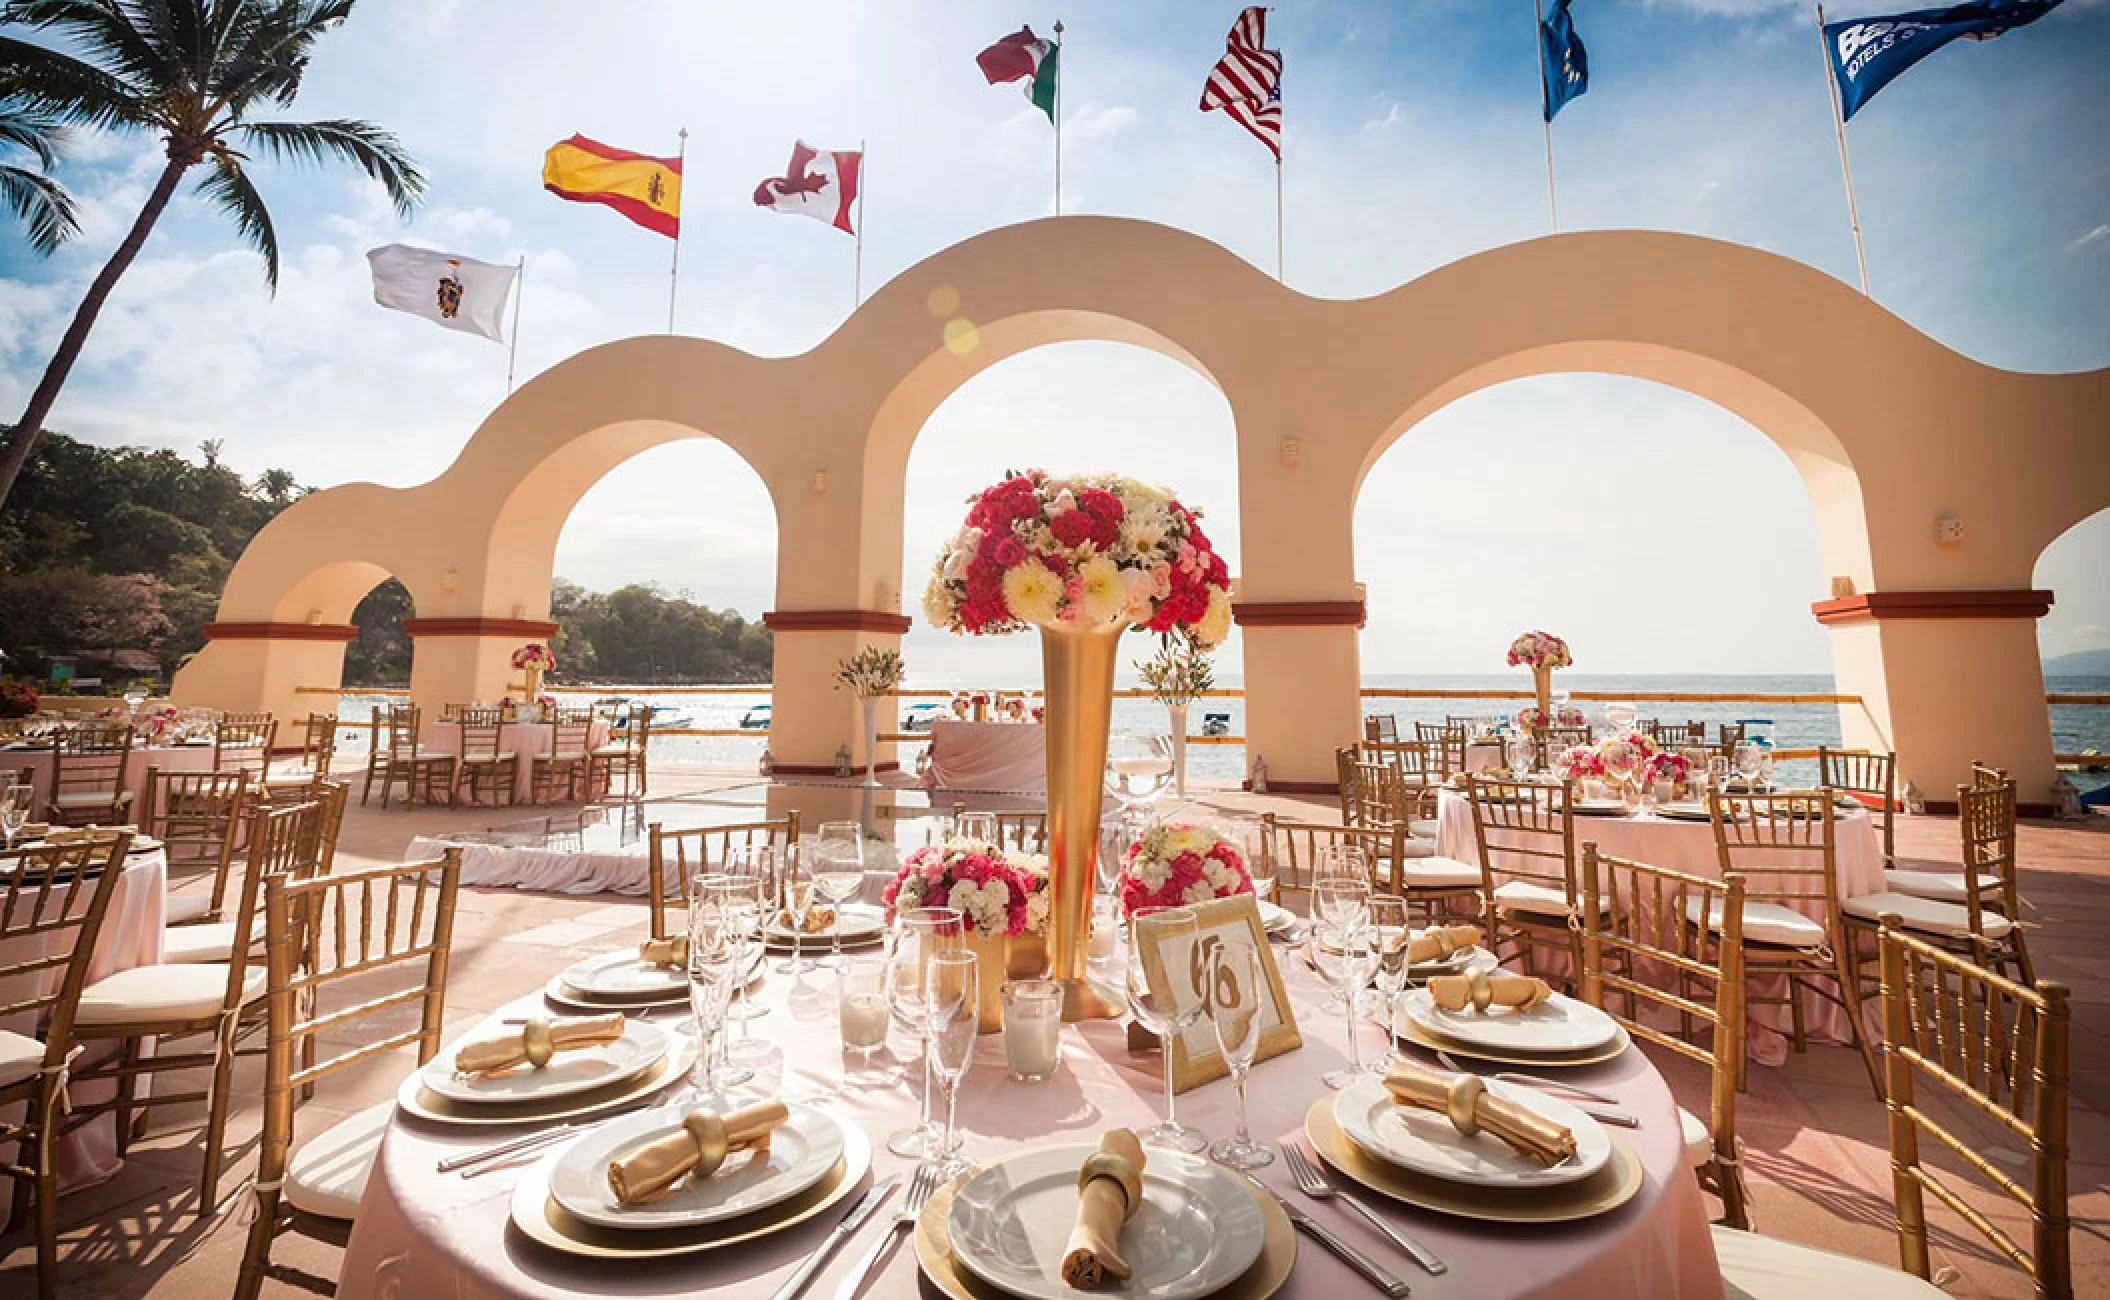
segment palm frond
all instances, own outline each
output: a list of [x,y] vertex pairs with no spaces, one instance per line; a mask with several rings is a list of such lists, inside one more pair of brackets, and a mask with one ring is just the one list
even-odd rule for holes
[[247,123],[237,128],[273,159],[319,164],[334,160],[352,161],[383,186],[400,216],[410,217],[424,191],[425,178],[393,134],[364,121],[334,119],[307,123]]
[[211,92],[239,116],[249,104],[266,101],[289,106],[296,96],[316,41],[348,17],[354,0],[279,0],[256,12],[255,20],[229,33],[216,62]]
[[280,266],[280,250],[269,210],[237,159],[223,153],[213,156],[197,183],[197,193],[213,202],[231,217],[244,237],[264,258],[267,284],[275,295]]
[[0,163],[0,203],[15,213],[24,224],[29,245],[38,253],[47,255],[79,231],[77,212],[72,198],[57,181],[40,173]]
[[[15,0],[0,12],[0,20],[59,34],[104,69],[146,84],[153,84],[168,65],[168,60],[135,24],[125,6],[100,0]],[[129,6],[153,12],[166,10],[167,4]]]
[[164,124],[151,96],[119,77],[65,53],[0,34],[0,69],[6,94],[29,110],[66,124],[106,127],[157,126]]
[[47,115],[36,112],[24,105],[0,97],[0,145],[21,149],[30,153],[36,158],[40,166],[48,170],[56,164],[59,148],[65,137],[65,130]]

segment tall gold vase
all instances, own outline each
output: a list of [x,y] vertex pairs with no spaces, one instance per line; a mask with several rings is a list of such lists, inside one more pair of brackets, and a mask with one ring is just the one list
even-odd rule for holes
[[1115,663],[1123,623],[1090,628],[1041,627],[1046,707],[1044,723],[1048,808],[1051,907],[1048,936],[1050,977],[1063,983],[1063,1021],[1118,1018],[1124,1009],[1117,995],[1089,981],[1087,970],[1095,860],[1098,849]]
[[1552,715],[1552,667],[1535,665],[1532,668],[1537,707],[1540,711],[1541,725],[1551,725],[1557,721]]

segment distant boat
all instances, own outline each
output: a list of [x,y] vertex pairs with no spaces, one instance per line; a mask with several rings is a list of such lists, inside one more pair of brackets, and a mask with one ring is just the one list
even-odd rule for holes
[[768,729],[772,724],[772,705],[765,703],[750,707],[739,720],[739,727],[743,729]]
[[929,731],[936,721],[946,716],[946,710],[936,703],[926,701],[913,704],[903,714],[900,725],[904,731]]
[[618,698],[596,701],[597,705],[604,704],[627,705],[626,710],[614,725],[618,730],[628,725],[629,717],[641,711],[649,711],[651,728],[657,730],[689,728],[695,725],[695,717],[687,706],[668,704],[656,704],[648,705],[642,701],[628,701]]
[[1229,734],[1231,718],[1229,712],[1206,712],[1203,718],[1203,736],[1220,736]]

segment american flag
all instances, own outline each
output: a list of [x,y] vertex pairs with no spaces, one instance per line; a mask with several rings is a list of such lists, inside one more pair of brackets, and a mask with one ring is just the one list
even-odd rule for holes
[[1244,9],[1228,33],[1226,54],[1211,70],[1198,105],[1203,112],[1219,108],[1267,146],[1279,162],[1281,158],[1281,116],[1280,82],[1283,61],[1280,52],[1265,49],[1265,7],[1254,6]]

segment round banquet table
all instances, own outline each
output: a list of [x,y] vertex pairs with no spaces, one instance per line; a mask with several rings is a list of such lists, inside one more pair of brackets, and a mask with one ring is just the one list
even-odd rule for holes
[[935,789],[1013,792],[1038,792],[1046,790],[1044,726],[1032,723],[948,721],[934,722],[930,735],[931,783]]
[[[1602,853],[1709,879],[1721,879],[1719,854],[1711,824],[1638,813],[1620,817],[1576,816],[1575,831],[1578,856],[1584,843],[1595,842]],[[1841,810],[1835,818],[1835,865],[1841,899],[1885,889],[1880,837],[1867,809]],[[1749,1007],[1748,1058],[1769,1067],[1783,1064],[1788,1054],[1791,1011],[1784,1003],[1754,1003]],[[1481,864],[1470,804],[1462,794],[1447,789],[1440,794],[1437,853],[1469,864]],[[1803,1008],[1807,1030],[1818,1042],[1849,1043],[1846,1012],[1834,1001],[1805,992]],[[1758,997],[1776,998],[1784,992],[1785,976],[1754,978],[1750,987]],[[1796,908],[1822,921],[1822,907],[1798,902]],[[1495,875],[1502,876],[1502,850],[1496,847]]]
[[[171,772],[204,772],[212,770],[214,749],[211,743],[170,746],[134,747],[126,758],[125,785],[132,795],[132,808],[135,816],[143,805],[149,769]],[[17,773],[29,779],[40,802],[52,797],[53,754],[49,747],[40,747],[16,749],[0,747],[0,774]]]
[[[532,794],[532,763],[537,756],[546,756],[553,752],[555,737],[552,723],[546,722],[505,722],[500,725],[500,748],[514,754],[516,763],[515,800],[524,803]],[[423,743],[425,749],[436,754],[460,755],[463,750],[463,736],[460,723],[441,719],[429,724]],[[589,750],[608,743],[610,731],[606,721],[596,719],[590,724],[587,745]]]
[[[164,849],[128,854],[116,882],[86,975],[88,984],[133,967],[158,963],[163,955],[168,863]],[[124,1161],[117,1153],[115,1113],[100,1116],[58,1139],[56,1161],[62,1191],[104,1182],[121,1170]],[[0,942],[0,965],[44,957],[43,939],[18,936]],[[69,1085],[75,1102],[105,1100],[114,1094],[115,1083],[74,1084]],[[34,1034],[34,1017],[25,1014],[0,1021],[0,1027],[24,1034]],[[63,969],[55,967],[46,973],[52,986],[62,978]],[[0,1112],[0,1118],[17,1119],[22,1111],[17,1106]],[[0,1194],[11,1193],[11,1181],[0,1175]],[[0,987],[0,1001],[11,1000],[10,991]],[[85,1062],[76,1062],[75,1073],[79,1073]],[[142,1078],[137,1088],[143,1090],[148,1081]]]
[[[828,1235],[840,1212],[734,1249],[650,1263],[615,1264],[562,1256],[526,1239],[510,1225],[509,1204],[520,1165],[472,1178],[434,1172],[437,1160],[503,1140],[513,1129],[445,1129],[396,1113],[390,1124],[343,1257],[338,1294],[346,1300],[443,1296],[458,1300],[533,1297],[769,1296]],[[1643,1122],[1639,1130],[1614,1130],[1640,1157],[1647,1175],[1633,1201],[1597,1218],[1560,1226],[1520,1227],[1476,1222],[1394,1205],[1390,1217],[1450,1265],[1442,1277],[1425,1274],[1347,1212],[1300,1197],[1280,1157],[1255,1176],[1409,1281],[1418,1300],[1599,1296],[1717,1300],[1722,1290],[1701,1194],[1684,1162],[1676,1106],[1662,1078],[1638,1049],[1611,1062],[1570,1072],[1573,1080],[1610,1093]],[[1159,1055],[1129,1053],[1119,1022],[1065,1028],[1060,1071],[1038,1086],[1015,1083],[1005,1071],[1001,1033],[980,1038],[957,1105],[967,1161],[987,1160],[1028,1144],[1091,1143],[1109,1127],[1154,1124],[1162,1104]],[[871,1068],[854,1063],[840,1046],[831,986],[811,977],[794,988],[773,964],[751,1031],[773,1048],[753,1085],[784,1098],[817,1100],[874,1139],[873,1179],[912,1172],[912,1163],[887,1152],[884,1137],[914,1120],[913,1059],[900,1035]],[[1252,1133],[1268,1143],[1300,1133],[1304,1113],[1325,1090],[1318,1077],[1344,1060],[1343,1021],[1322,1011],[1325,988],[1303,963],[1275,949],[1303,1033],[1304,1047],[1255,1065],[1249,1083]],[[1300,1235],[1295,1270],[1279,1295],[1324,1300],[1376,1293],[1330,1254]],[[828,1300],[904,1198],[899,1189],[811,1281],[805,1297]],[[1190,1091],[1179,1098],[1180,1119],[1220,1138],[1234,1127],[1234,1093],[1227,1079]],[[876,1300],[936,1293],[919,1285],[913,1246],[904,1239],[862,1294]],[[516,1016],[541,1007],[539,994],[493,1014]],[[1366,1055],[1379,1046],[1376,1028],[1364,1025]]]

